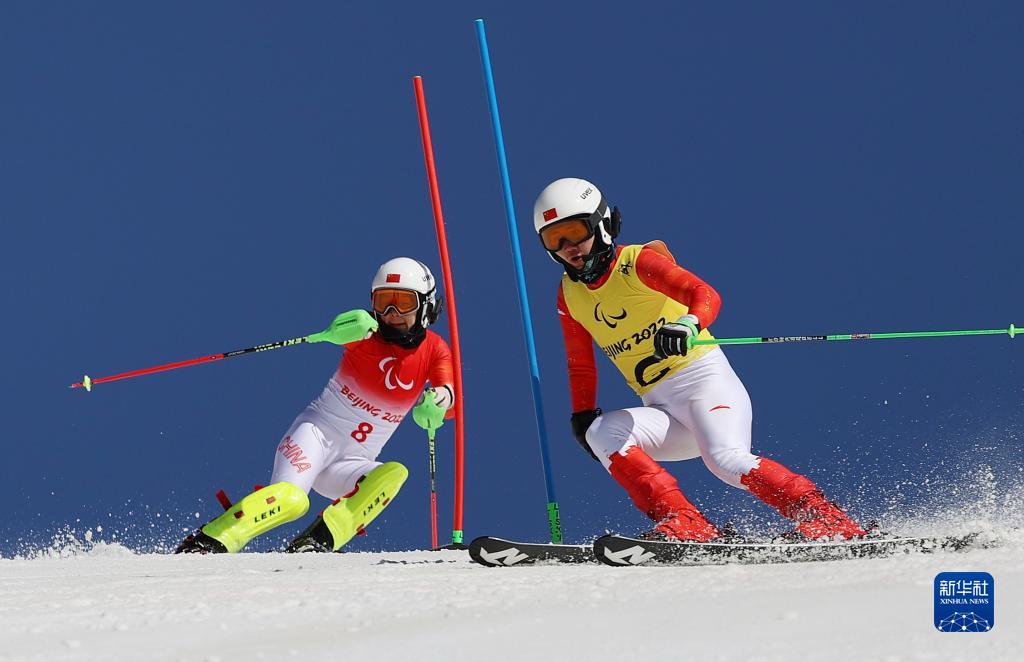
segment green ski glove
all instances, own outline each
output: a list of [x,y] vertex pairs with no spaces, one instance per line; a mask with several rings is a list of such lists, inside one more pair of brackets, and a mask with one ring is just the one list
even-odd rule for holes
[[417,403],[413,408],[412,412],[415,423],[428,432],[431,439],[433,439],[434,431],[438,429],[443,425],[445,416],[447,409],[437,403],[438,395],[434,388],[429,388],[424,391]]
[[378,329],[378,323],[374,317],[364,310],[356,309],[338,315],[327,329],[307,336],[307,342],[313,343],[320,342],[328,342],[338,345],[342,345],[368,338],[370,334]]

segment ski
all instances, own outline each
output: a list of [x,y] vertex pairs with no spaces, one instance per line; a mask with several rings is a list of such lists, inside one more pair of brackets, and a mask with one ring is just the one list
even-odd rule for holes
[[469,547],[470,556],[475,562],[491,567],[535,564],[540,562],[549,563],[596,563],[592,545],[574,545],[516,542],[488,536],[482,536],[473,540]]
[[595,557],[603,563],[615,566],[655,564],[690,566],[729,564],[758,564],[824,561],[891,556],[911,552],[958,551],[976,547],[977,532],[961,536],[871,538],[831,542],[702,542],[650,541],[612,534],[600,537],[594,542],[593,549]]

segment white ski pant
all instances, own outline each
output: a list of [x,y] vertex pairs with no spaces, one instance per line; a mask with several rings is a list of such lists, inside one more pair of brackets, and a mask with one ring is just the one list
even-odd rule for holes
[[314,415],[307,411],[295,421],[278,446],[275,455],[271,484],[283,481],[288,481],[308,493],[311,489],[332,500],[342,497],[352,491],[360,478],[382,464],[369,456],[368,449],[318,421]]
[[624,454],[631,446],[638,446],[656,461],[686,460],[700,456],[710,471],[721,480],[735,487],[746,489],[740,482],[740,477],[758,465],[760,459],[751,453],[752,406],[746,390],[721,350],[717,347],[688,366],[665,378],[642,398],[644,406],[606,412],[595,420],[586,433],[586,440],[607,470],[610,465],[609,457],[616,452]]

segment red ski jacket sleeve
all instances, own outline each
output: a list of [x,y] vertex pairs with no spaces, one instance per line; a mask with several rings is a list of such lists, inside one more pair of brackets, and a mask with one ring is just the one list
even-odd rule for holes
[[588,331],[569,314],[560,282],[558,289],[557,302],[557,310],[562,329],[568,363],[568,372],[573,413],[596,408],[597,374],[593,341]]
[[[432,357],[428,373],[431,386],[436,389],[441,386],[447,386],[455,396],[454,381],[453,377],[454,373],[451,351],[445,340],[438,335],[430,334],[435,338]],[[454,400],[453,404],[446,413],[445,419],[450,419],[454,417],[455,413]]]
[[636,272],[640,280],[647,286],[687,306],[690,314],[697,316],[702,329],[710,326],[718,316],[722,304],[721,297],[712,287],[695,275],[675,263],[673,259],[646,246],[637,256]]

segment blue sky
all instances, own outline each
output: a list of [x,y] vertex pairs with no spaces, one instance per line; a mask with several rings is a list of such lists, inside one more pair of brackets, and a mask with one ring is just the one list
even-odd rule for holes
[[[1024,46],[1019,3],[630,3],[600,10],[591,3],[295,4],[240,2],[174,4],[11,2],[0,8],[0,158],[2,242],[5,448],[1,474],[16,507],[0,526],[2,552],[47,540],[56,527],[103,528],[144,544],[169,540],[218,511],[212,494],[221,486],[237,497],[269,476],[275,443],[337,365],[336,347],[304,346],[98,387],[91,395],[65,388],[74,381],[319,331],[337,312],[367,305],[369,282],[378,264],[398,254],[418,257],[440,273],[411,81],[425,79],[458,297],[467,389],[466,534],[544,539],[545,503],[525,352],[473,19],[487,19],[535,324],[556,483],[567,536],[578,541],[609,528],[634,532],[645,524],[619,489],[571,440],[565,362],[553,302],[559,271],[531,236],[531,202],[546,182],[565,175],[589,178],[622,210],[624,243],[665,239],[680,262],[716,286],[725,301],[715,335],[778,335],[1003,327],[1024,322],[1018,267],[1024,214]],[[991,338],[733,348],[727,353],[754,399],[755,449],[808,474],[864,518],[921,512],[989,466],[1000,486],[1020,479],[1022,350],[1017,339]],[[411,423],[399,430],[381,457],[402,461],[413,472],[401,496],[357,548],[419,548],[429,542],[426,439]],[[686,490],[717,522],[767,513],[690,461],[671,465]],[[439,436],[442,538],[451,527],[451,427]],[[600,405],[608,410],[637,403],[610,365],[602,359]]]

